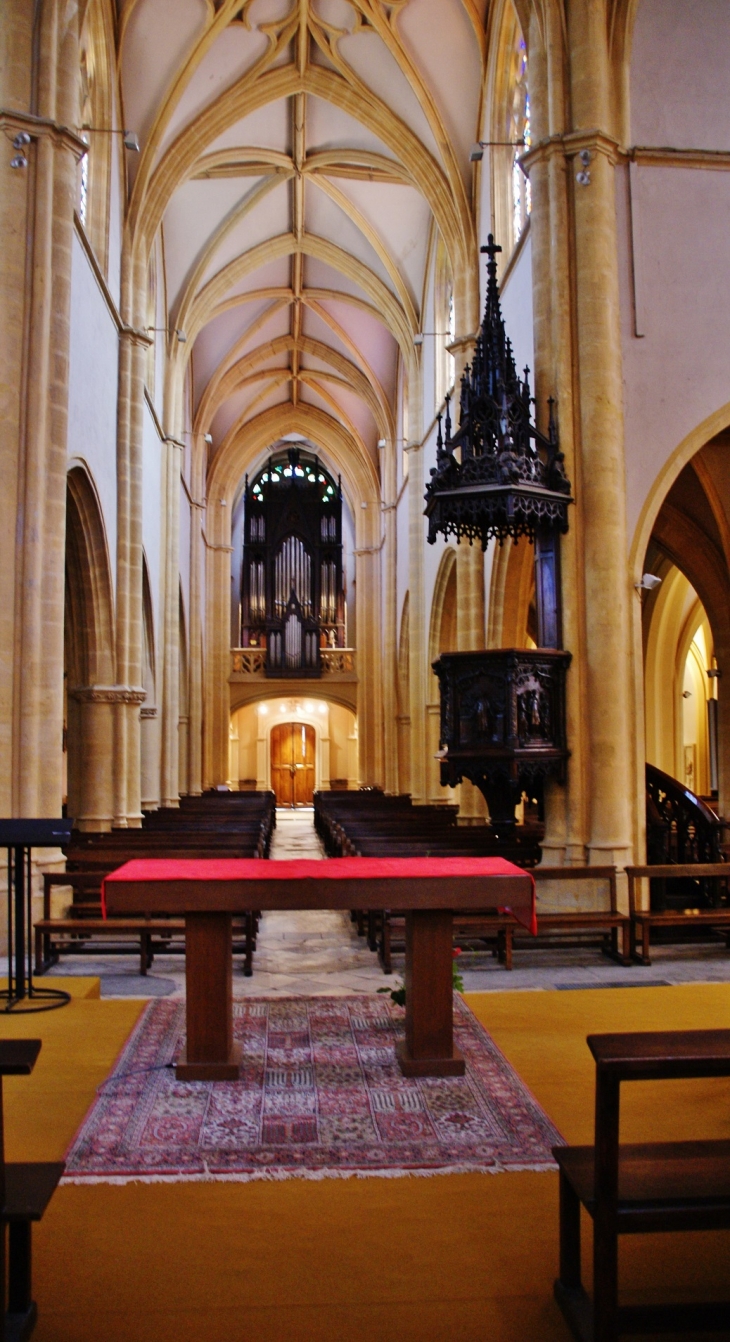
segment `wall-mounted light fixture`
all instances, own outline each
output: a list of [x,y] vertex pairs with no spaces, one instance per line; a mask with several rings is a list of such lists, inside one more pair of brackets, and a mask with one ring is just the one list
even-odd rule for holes
[[418,347],[422,346],[425,337],[431,337],[446,338],[451,336],[451,332],[418,332],[413,337],[413,342],[414,346]]
[[212,433],[202,433],[198,431],[186,431],[182,431],[182,436],[198,437],[203,439],[208,446],[212,445],[213,441]]
[[121,130],[106,128],[100,128],[87,125],[83,125],[80,129],[98,134],[121,135],[123,138],[123,143],[125,148],[132,152],[140,153],[140,146],[137,133],[127,130]]
[[[182,330],[174,327],[174,333],[176,336],[179,343],[186,343],[187,339],[186,333]],[[156,328],[149,326],[145,329],[149,332],[169,334],[168,328]]]
[[486,142],[480,141],[474,144],[470,152],[470,162],[480,162],[483,158],[483,151],[485,147],[516,147],[525,146],[525,140],[524,138],[514,141],[492,141]]
[[576,180],[580,185],[585,186],[591,184],[591,177],[588,168],[591,161],[591,155],[588,149],[583,149],[578,156],[580,161],[583,166],[576,175]]
[[634,584],[635,589],[640,593],[644,591],[651,592],[662,583],[662,578],[649,573],[644,573],[640,582]]
[[28,160],[24,151],[25,147],[30,144],[31,138],[29,132],[21,131],[16,134],[12,140],[13,147],[18,151],[13,157],[10,162],[11,169],[22,169],[28,166]]

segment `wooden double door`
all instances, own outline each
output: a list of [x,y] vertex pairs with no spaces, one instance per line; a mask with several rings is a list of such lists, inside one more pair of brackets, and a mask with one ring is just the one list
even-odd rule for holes
[[315,783],[315,730],[306,724],[295,722],[285,722],[273,727],[271,733],[271,787],[275,793],[277,806],[312,806]]

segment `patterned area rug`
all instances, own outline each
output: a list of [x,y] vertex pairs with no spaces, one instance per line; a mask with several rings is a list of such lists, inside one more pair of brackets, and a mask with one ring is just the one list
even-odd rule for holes
[[181,1051],[184,1039],[184,1002],[155,999],[147,1006],[112,1074],[102,1087],[69,1152],[65,1179],[72,1182],[172,1179],[238,1179],[367,1175],[393,1176],[422,1173],[554,1168],[550,1147],[562,1140],[539,1105],[462,1000],[455,997],[455,1039],[468,1064],[464,1078],[404,1079],[396,1063],[395,1046],[404,1031],[404,1012],[381,995],[355,997],[246,999],[234,1003],[234,1033],[244,1048],[245,1073],[239,1082],[177,1082],[170,1065]]

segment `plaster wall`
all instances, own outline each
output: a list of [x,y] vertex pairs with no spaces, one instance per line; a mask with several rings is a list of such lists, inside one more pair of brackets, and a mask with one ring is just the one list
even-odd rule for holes
[[634,23],[631,53],[631,135],[633,144],[726,150],[730,147],[730,100],[727,89],[727,73],[730,66],[730,6],[723,0],[640,0]]
[[[640,263],[633,282],[626,168],[618,169],[617,196],[621,254],[621,322],[624,376],[628,537],[631,542],[639,514],[660,469],[683,439],[697,426],[728,402],[727,351],[730,340],[730,307],[721,277],[730,273],[730,173],[671,168],[638,167],[632,189],[635,246],[640,249]],[[698,212],[703,218],[703,246],[696,247],[696,223]]]
[[[523,245],[500,293],[502,311],[506,332],[512,344],[517,370],[521,377],[525,366],[534,369],[533,293],[532,286],[532,241],[529,229]],[[482,280],[484,293],[486,269],[482,260]],[[531,375],[531,381],[534,389],[534,380]]]
[[116,411],[118,352],[118,336],[116,326],[78,237],[73,235],[69,367],[68,453],[70,461],[78,460],[86,465],[96,487],[104,521],[113,582],[116,574]]
[[[639,161],[616,169],[623,369],[628,540],[630,545],[641,510],[661,468],[686,436],[728,403],[727,351],[730,338],[730,309],[725,278],[730,271],[730,172],[723,163],[693,167]],[[641,0],[635,21],[631,58],[631,141],[635,145],[727,151],[730,146],[730,102],[726,75],[730,62],[730,9],[724,0]]]

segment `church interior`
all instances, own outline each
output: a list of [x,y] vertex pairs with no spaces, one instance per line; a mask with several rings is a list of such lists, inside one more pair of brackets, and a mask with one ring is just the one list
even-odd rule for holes
[[[8,0],[0,6],[0,478],[8,512],[0,538],[0,812],[3,1002],[0,1054],[0,1337],[55,1342],[185,1342],[200,1337],[268,1342],[557,1342],[634,1335],[730,1337],[730,891],[730,381],[730,5],[719,0]],[[132,892],[109,874],[139,861],[138,882],[211,860],[245,864],[259,894],[222,913]],[[328,869],[331,896],[274,892],[277,859]],[[194,1070],[220,993],[228,1034],[218,1071]],[[374,882],[381,859],[401,863],[381,898],[345,889],[356,868]],[[444,991],[449,1040],[423,1052],[419,1038]],[[38,1211],[8,1210],[27,1176]],[[625,1192],[642,1142],[642,1203]],[[479,905],[469,883],[480,872],[498,888]],[[260,1086],[259,1134],[243,1091]]]

